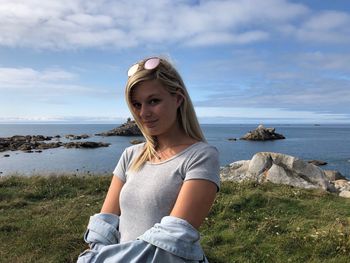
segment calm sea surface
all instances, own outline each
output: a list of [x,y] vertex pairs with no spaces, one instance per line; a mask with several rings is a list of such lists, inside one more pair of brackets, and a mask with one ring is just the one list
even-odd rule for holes
[[[230,125],[214,124],[203,124],[202,128],[209,143],[217,147],[220,153],[220,162],[222,166],[235,161],[251,159],[255,153],[265,151],[277,152],[296,156],[305,160],[318,159],[329,163],[321,168],[338,170],[350,179],[350,125],[266,125],[266,127],[275,127],[277,132],[282,134],[287,138],[283,140],[258,142],[238,140],[229,142],[227,138],[239,138],[249,131],[255,129],[258,125],[234,124]],[[109,130],[120,125],[102,124],[14,124],[0,124],[0,137],[9,137],[15,135],[42,135],[49,136],[73,134],[78,135],[86,133],[93,136],[85,140],[92,141],[98,141],[111,143],[110,147],[105,147],[93,149],[70,149],[60,148],[44,150],[40,153],[26,153],[19,151],[0,152],[0,176],[11,174],[17,172],[24,175],[67,172],[72,173],[88,172],[93,173],[111,173],[116,165],[121,154],[125,148],[131,145],[129,141],[138,137],[126,137],[116,136],[108,137],[94,136],[94,134]],[[10,153],[10,157],[3,156]],[[60,141],[66,141],[62,137]]]

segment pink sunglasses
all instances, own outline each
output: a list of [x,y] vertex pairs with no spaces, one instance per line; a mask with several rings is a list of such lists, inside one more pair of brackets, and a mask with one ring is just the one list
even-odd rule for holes
[[[147,59],[143,65],[143,68],[147,70],[151,70],[156,68],[160,63],[160,58],[154,57]],[[129,68],[128,72],[128,77],[130,77],[136,73],[139,69],[141,64],[137,63],[133,65]]]

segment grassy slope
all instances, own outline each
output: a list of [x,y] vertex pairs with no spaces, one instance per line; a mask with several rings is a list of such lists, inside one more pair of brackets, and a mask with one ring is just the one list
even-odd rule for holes
[[[350,201],[318,190],[306,190],[269,184],[259,185],[252,183],[241,184],[224,182],[211,213],[201,228],[203,247],[210,262],[317,262],[348,262],[350,255]],[[46,177],[11,177],[0,180],[0,262],[75,262],[77,255],[85,249],[82,237],[90,215],[99,211],[110,181],[111,176],[88,176],[82,177],[64,176]]]

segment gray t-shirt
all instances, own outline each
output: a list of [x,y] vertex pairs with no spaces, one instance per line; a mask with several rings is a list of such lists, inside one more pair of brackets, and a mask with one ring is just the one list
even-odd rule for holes
[[155,224],[160,222],[163,217],[169,215],[175,203],[181,187],[184,181],[194,179],[203,179],[211,181],[216,184],[219,190],[220,185],[218,152],[216,148],[203,142],[197,142],[169,159],[159,163],[146,162],[138,172],[130,171],[130,167],[133,159],[137,157],[143,148],[144,144],[137,145],[126,148],[121,157],[113,173],[116,177],[117,176],[125,183],[120,194],[120,207],[121,211],[119,229],[121,236],[120,242],[125,242],[134,240]]

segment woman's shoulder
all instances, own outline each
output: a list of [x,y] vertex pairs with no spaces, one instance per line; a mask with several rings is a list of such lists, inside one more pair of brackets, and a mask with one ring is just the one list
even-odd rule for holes
[[125,148],[125,151],[129,153],[136,153],[142,150],[143,149],[144,149],[146,143],[144,142],[142,143],[141,143],[133,145],[130,146]]
[[199,153],[204,152],[202,153],[208,152],[209,154],[213,153],[217,153],[218,151],[216,147],[203,141],[200,141],[192,145],[191,150],[191,152],[195,153]]

